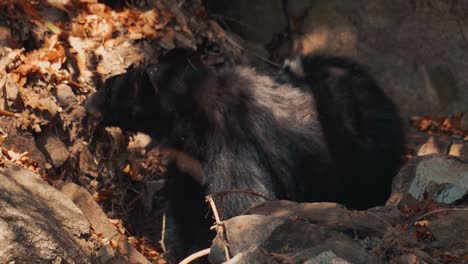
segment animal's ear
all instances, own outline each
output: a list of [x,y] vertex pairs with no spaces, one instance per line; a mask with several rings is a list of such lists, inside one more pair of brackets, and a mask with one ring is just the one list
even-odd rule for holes
[[163,55],[158,59],[159,64],[166,64],[170,65],[179,64],[188,64],[190,60],[194,57],[195,53],[193,50],[182,48],[174,48]]

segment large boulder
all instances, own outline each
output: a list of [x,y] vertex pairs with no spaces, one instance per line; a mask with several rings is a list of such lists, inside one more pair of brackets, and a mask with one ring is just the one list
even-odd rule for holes
[[[128,263],[149,264],[150,262],[128,242],[126,238],[117,232],[116,228],[111,223],[111,222],[104,212],[96,202],[91,194],[83,188],[73,183],[68,182],[57,185],[58,189],[60,190],[80,208],[91,224],[94,231],[100,235],[101,239],[107,243],[107,245],[101,249],[97,255],[100,263],[105,264],[121,264]],[[110,246],[112,244],[118,246],[116,247],[118,254],[114,251],[114,248]]]
[[[375,263],[379,261],[369,249],[373,247],[374,242],[379,240],[383,237],[388,225],[396,222],[397,208],[381,208],[366,212],[351,211],[338,204],[330,203],[297,203],[289,201],[271,201],[247,210],[245,215],[232,218],[224,222],[226,236],[230,254],[234,257],[228,263],[274,263],[284,261],[292,263]],[[222,263],[225,259],[224,242],[218,235],[213,242],[209,259],[211,263]],[[386,219],[382,222],[379,218]],[[361,242],[358,238],[364,239]]]
[[449,205],[462,200],[468,196],[468,162],[458,158],[449,156],[433,155],[429,155],[415,158],[408,163],[399,173],[395,178],[393,184],[392,196],[389,200],[390,204],[397,204],[403,199],[409,196],[419,200],[423,200],[428,198],[436,202]]
[[462,263],[466,256],[466,244],[468,233],[468,225],[466,221],[468,214],[467,208],[453,208],[433,209],[429,212],[421,210],[410,216],[406,211],[394,206],[377,207],[364,211],[354,211],[333,203],[297,203],[289,201],[270,201],[249,209],[242,215],[224,221],[224,234],[214,239],[209,257],[210,263],[221,263],[225,261],[226,246],[232,258],[225,263],[231,264],[252,263],[305,263],[309,264],[328,263],[350,264],[363,263],[441,263],[447,262]]
[[37,175],[16,165],[6,163],[0,169],[0,263],[94,263],[92,256],[92,244],[85,238],[89,237],[90,225],[86,218],[73,202],[60,192],[45,182]]

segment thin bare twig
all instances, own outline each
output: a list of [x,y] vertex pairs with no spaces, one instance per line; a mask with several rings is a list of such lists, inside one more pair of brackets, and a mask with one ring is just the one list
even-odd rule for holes
[[381,217],[373,213],[368,211],[367,213],[372,216],[373,216],[378,219],[385,224],[386,224],[386,225],[391,227],[392,225],[387,221]]
[[0,115],[7,116],[16,116],[16,114],[12,112],[6,110],[0,109]]
[[435,214],[440,212],[451,211],[468,211],[468,209],[466,208],[449,208],[445,209],[440,209],[433,211],[427,213],[423,215],[416,219],[418,220],[415,221],[418,221],[430,215]]
[[166,253],[167,251],[167,249],[165,245],[165,240],[166,224],[166,213],[163,214],[162,222],[161,235],[161,239],[159,243],[160,243],[163,253]]
[[8,108],[8,98],[6,84],[8,77],[7,73],[5,71],[1,71],[0,73],[3,75],[2,82],[0,85],[2,88],[3,95],[4,101],[4,106],[7,110]]
[[224,224],[221,220],[218,213],[213,197],[211,195],[207,195],[209,196],[206,196],[206,201],[209,203],[214,215],[216,223],[215,223],[218,235],[220,238],[222,242],[224,247],[225,255],[227,261],[230,260],[230,256],[227,239],[226,240]]

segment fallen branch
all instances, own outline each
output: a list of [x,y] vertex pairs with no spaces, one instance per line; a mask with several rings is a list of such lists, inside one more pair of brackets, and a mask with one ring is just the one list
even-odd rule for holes
[[206,256],[210,253],[210,248],[209,248],[202,250],[195,253],[186,258],[179,263],[180,264],[188,264],[193,261],[199,258]]
[[207,195],[209,196],[206,196],[206,201],[209,203],[214,215],[216,223],[215,222],[215,227],[217,231],[218,235],[221,240],[223,244],[225,253],[226,261],[230,260],[230,256],[229,252],[228,243],[225,235],[225,231],[224,224],[221,220],[218,213],[213,197],[211,195]]
[[163,216],[162,221],[161,240],[159,242],[161,246],[163,253],[166,253],[167,251],[165,244],[165,240],[166,224],[166,213],[164,213]]
[[448,208],[446,209],[440,209],[433,211],[427,213],[417,218],[416,222],[423,219],[428,216],[434,214],[441,212],[454,211],[468,211],[468,208]]
[[7,116],[16,116],[15,113],[11,112],[6,110],[0,109],[0,115]]

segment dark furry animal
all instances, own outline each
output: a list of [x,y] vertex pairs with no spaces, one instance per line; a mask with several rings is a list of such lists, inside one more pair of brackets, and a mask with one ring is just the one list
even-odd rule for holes
[[392,179],[399,167],[403,139],[399,117],[393,105],[365,70],[355,63],[342,58],[305,56],[285,67],[285,74],[293,83],[281,84],[246,67],[238,67],[212,70],[191,59],[189,51],[176,49],[164,56],[158,65],[152,65],[110,78],[104,87],[89,99],[87,107],[90,114],[101,119],[105,125],[117,125],[129,130],[147,132],[159,141],[161,146],[175,149],[199,163],[204,173],[194,172],[180,162],[172,163],[168,171],[169,208],[168,216],[175,227],[168,229],[175,232],[166,236],[177,244],[171,248],[174,261],[196,249],[209,246],[209,227],[212,221],[205,216],[208,210],[203,197],[211,193],[223,193],[218,205],[225,219],[238,215],[254,204],[264,201],[263,196],[272,199],[288,199],[301,202],[324,201],[339,202],[358,209],[384,204],[390,192]]
[[397,172],[400,164],[403,151],[403,136],[401,120],[393,104],[379,87],[376,82],[362,66],[351,60],[343,58],[326,56],[310,56],[303,58],[297,58],[293,61],[287,61],[283,70],[291,82],[312,92],[315,99],[315,107],[318,113],[320,123],[335,166],[335,173],[342,177],[340,196],[338,201],[356,209],[364,209],[374,206],[384,204],[390,193],[393,177]]

